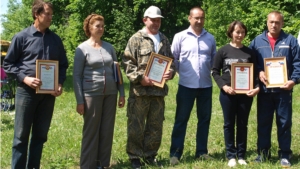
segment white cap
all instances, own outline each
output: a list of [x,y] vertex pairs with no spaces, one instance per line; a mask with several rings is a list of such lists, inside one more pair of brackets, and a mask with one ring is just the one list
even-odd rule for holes
[[146,11],[145,10],[144,17],[155,18],[163,18],[162,14],[161,16],[161,11],[158,7],[154,6],[150,6]]

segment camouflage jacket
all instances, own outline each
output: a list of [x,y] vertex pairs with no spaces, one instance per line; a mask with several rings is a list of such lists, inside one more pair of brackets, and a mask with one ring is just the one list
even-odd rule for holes
[[[148,59],[150,58],[151,52],[155,52],[154,48],[154,44],[152,40],[144,30],[140,30],[133,35],[129,40],[124,53],[123,60],[122,60],[126,75],[130,81],[130,90],[129,97],[138,96],[166,96],[168,92],[168,86],[165,84],[163,88],[155,86],[142,86],[140,82],[142,80],[145,70],[147,66]],[[160,54],[174,59],[173,55],[172,55],[170,47],[170,43],[166,36],[159,32],[160,37],[161,41],[159,45],[158,54]],[[170,68],[174,73],[173,78],[175,74],[175,66],[173,61]]]

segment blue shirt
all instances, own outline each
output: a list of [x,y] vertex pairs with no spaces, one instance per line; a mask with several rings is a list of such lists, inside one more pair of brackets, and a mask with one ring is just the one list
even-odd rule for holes
[[61,41],[60,37],[48,29],[47,28],[44,34],[40,32],[32,25],[31,26],[16,34],[13,38],[3,63],[4,69],[7,74],[12,76],[16,79],[19,84],[22,84],[25,77],[36,77],[36,59],[49,60],[55,60],[59,61],[59,84],[63,84],[66,78],[66,71],[68,67],[68,62],[62,41]]
[[216,43],[214,37],[203,28],[201,33],[198,37],[192,30],[190,26],[189,28],[183,31],[178,33],[174,36],[172,45],[171,49],[174,57],[174,61],[176,68],[176,70],[179,74],[179,84],[186,87],[191,88],[207,88],[212,86],[211,73],[211,69],[213,62],[213,58],[216,53]]

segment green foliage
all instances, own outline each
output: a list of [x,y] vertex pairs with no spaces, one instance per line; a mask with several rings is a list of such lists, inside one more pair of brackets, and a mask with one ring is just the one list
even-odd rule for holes
[[31,9],[30,7],[25,5],[25,4],[20,3],[16,0],[9,0],[8,5],[8,9],[7,14],[3,14],[1,17],[1,23],[3,28],[4,28],[2,33],[1,34],[1,39],[6,40],[11,40],[14,35],[18,32],[29,26],[33,21],[31,13]]
[[132,35],[135,32],[133,23],[131,22],[132,18],[136,18],[136,16],[133,10],[127,6],[126,2],[123,3],[125,4],[118,6],[116,6],[111,12],[111,13],[114,17],[114,22],[108,26],[107,25],[107,29],[110,30],[105,33],[109,35],[107,36],[105,35],[104,39],[113,44],[116,50],[117,54],[117,56],[119,56],[124,52],[121,52],[125,49],[127,42],[127,41]]
[[[143,27],[142,17],[145,10],[151,5],[155,5],[161,8],[163,16],[161,30],[172,42],[174,34],[188,28],[189,24],[187,19],[190,9],[195,6],[201,6],[206,12],[205,28],[215,36],[219,48],[230,41],[225,35],[228,25],[234,20],[240,20],[248,27],[248,34],[244,42],[247,46],[252,39],[266,29],[266,18],[268,13],[273,10],[278,10],[284,13],[284,30],[296,36],[300,28],[300,0],[207,0],[203,1],[185,0],[89,0],[50,0],[54,6],[54,17],[50,29],[56,32],[63,40],[71,66],[69,70],[71,72],[75,48],[82,42],[87,39],[83,30],[83,21],[91,13],[102,14],[105,18],[105,32],[103,39],[113,44],[120,58],[129,38],[135,32]],[[42,168],[79,168],[79,159],[82,124],[82,118],[75,113],[75,103],[70,74],[65,85],[65,93],[57,99],[54,116],[49,134],[49,139],[44,148],[42,163]],[[213,110],[209,140],[209,151],[217,160],[212,162],[194,161],[193,156],[195,145],[195,131],[197,120],[193,112],[188,127],[184,154],[180,165],[172,168],[226,168],[226,159],[224,153],[224,143],[222,131],[222,112],[218,100],[219,90],[215,84],[213,98]],[[31,8],[32,0],[23,0],[21,4],[16,0],[9,0],[8,7],[8,13],[1,16],[1,22],[3,29],[1,39],[10,40],[16,33],[29,26],[33,21],[31,14]],[[112,157],[113,168],[130,168],[126,151],[126,108],[118,110],[117,116]],[[164,129],[164,134],[159,157],[168,168],[168,161],[170,141],[170,135],[172,131],[176,101],[176,96],[178,77],[173,80],[168,82],[170,89],[169,95],[166,99],[166,107]],[[1,113],[1,168],[9,168],[11,155],[11,145],[13,134],[13,119],[11,115]],[[249,120],[248,159],[251,160],[255,158],[256,130],[256,108],[254,102]],[[300,138],[295,129],[300,128],[299,117],[300,107],[298,102],[300,89],[297,85],[294,96],[293,106],[294,110],[293,125],[293,147],[296,151],[300,149],[298,142]],[[260,166],[256,164],[250,164],[246,168],[280,168],[276,156],[271,161]],[[272,154],[277,154],[276,129],[274,129],[272,135]],[[300,168],[299,155],[293,159],[294,168]],[[125,82],[128,92],[128,82],[125,78]]]
[[[143,27],[142,17],[145,10],[151,5],[155,5],[161,8],[163,17],[162,21],[161,30],[172,42],[173,35],[189,27],[189,24],[187,19],[190,9],[195,6],[201,6],[206,12],[205,29],[214,35],[217,42],[217,46],[221,47],[229,41],[225,33],[230,23],[235,20],[240,20],[248,27],[248,34],[244,41],[244,45],[249,45],[252,39],[266,29],[266,18],[268,13],[273,10],[279,10],[285,15],[284,30],[295,36],[298,34],[300,26],[300,0],[294,0],[207,0],[203,1],[185,0],[148,0],[115,0],[111,1],[103,0],[50,0],[54,6],[54,15],[51,28],[54,31],[62,38],[66,49],[71,68],[72,68],[73,59],[75,48],[87,38],[84,33],[83,28],[83,21],[90,13],[96,13],[104,16],[106,25],[103,39],[113,44],[119,58],[122,54],[124,50],[128,40],[132,34]],[[14,34],[28,26],[32,23],[31,10],[32,0],[23,0],[21,4],[16,0],[9,0],[8,13],[1,16],[2,25],[4,29],[1,35],[2,39],[10,40]]]

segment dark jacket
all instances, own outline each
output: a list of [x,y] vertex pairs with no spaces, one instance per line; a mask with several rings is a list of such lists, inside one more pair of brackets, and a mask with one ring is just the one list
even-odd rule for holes
[[44,34],[43,34],[36,29],[32,24],[31,26],[23,30],[15,35],[12,40],[11,44],[9,48],[3,64],[4,69],[7,74],[14,77],[17,81],[19,85],[24,85],[23,81],[26,76],[32,77],[36,77],[36,59],[47,60],[55,60],[59,61],[59,84],[63,85],[66,78],[66,71],[68,67],[68,62],[63,44],[59,36],[47,28]]
[[[300,83],[300,49],[298,44],[296,38],[289,34],[287,34],[282,30],[281,29],[280,35],[276,41],[274,46],[274,50],[273,52],[267,36],[267,31],[265,31],[261,34],[256,37],[251,43],[249,47],[255,52],[257,59],[257,72],[264,71],[264,58],[279,57],[286,57],[287,67],[287,72],[288,80],[293,80],[296,84]],[[265,85],[261,82],[260,81],[260,86],[261,92],[279,92],[283,89],[277,88],[269,88],[267,89]]]

